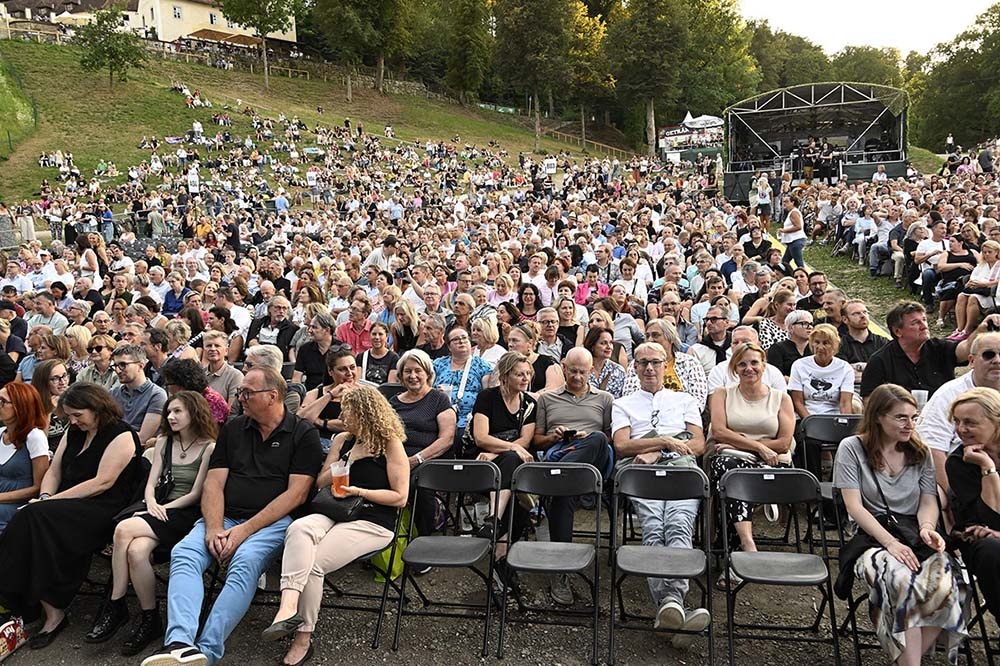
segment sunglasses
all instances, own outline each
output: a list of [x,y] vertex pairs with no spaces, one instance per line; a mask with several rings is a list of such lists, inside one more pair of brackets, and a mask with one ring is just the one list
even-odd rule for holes
[[984,350],[979,353],[979,357],[986,361],[991,361],[995,359],[999,354],[1000,356],[1000,351],[994,350]]
[[96,346],[92,346],[88,347],[88,352],[92,353],[96,352],[99,353],[103,352],[106,348],[105,346],[101,345],[94,345]]

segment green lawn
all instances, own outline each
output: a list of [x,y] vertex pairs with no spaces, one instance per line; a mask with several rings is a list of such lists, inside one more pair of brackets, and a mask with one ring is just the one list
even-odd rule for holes
[[[186,110],[181,96],[168,90],[174,80],[198,90],[220,110],[226,105],[233,107],[234,135],[241,136],[249,130],[249,119],[234,112],[237,100],[260,108],[266,116],[297,114],[312,127],[318,119],[331,125],[343,123],[344,116],[363,123],[367,131],[380,134],[385,123],[391,124],[399,138],[407,140],[449,139],[458,134],[463,142],[485,145],[489,140],[498,140],[512,156],[533,149],[533,136],[508,116],[415,97],[377,94],[371,90],[354,86],[352,102],[347,104],[345,87],[333,83],[271,76],[271,91],[262,90],[261,76],[239,71],[223,71],[205,66],[152,59],[144,69],[131,72],[129,82],[115,84],[109,91],[106,73],[85,73],[78,67],[79,53],[73,48],[0,40],[0,57],[14,66],[39,106],[39,126],[32,136],[22,141],[0,171],[0,197],[19,198],[37,192],[40,179],[54,175],[37,167],[38,153],[59,149],[72,153],[83,174],[90,173],[101,158],[115,162],[121,171],[149,157],[147,151],[137,149],[141,137],[181,134],[198,118],[209,132],[212,109]],[[545,139],[541,146],[550,153],[565,149],[567,145]],[[4,94],[0,94],[0,115],[4,108]],[[317,106],[325,107],[325,116],[318,115]],[[0,127],[6,127],[4,116],[0,116]]]
[[926,149],[911,145],[908,150],[908,156],[910,161],[916,169],[922,173],[937,173],[945,159]]

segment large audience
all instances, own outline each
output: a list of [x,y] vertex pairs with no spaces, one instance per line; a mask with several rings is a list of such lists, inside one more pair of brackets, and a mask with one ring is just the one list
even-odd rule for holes
[[[977,576],[989,611],[1000,612],[1000,396],[1000,315],[993,314],[1000,267],[999,183],[990,167],[955,173],[827,184],[761,172],[749,206],[727,203],[707,169],[561,155],[554,170],[529,155],[511,161],[501,146],[430,140],[411,143],[365,133],[360,123],[310,127],[298,118],[247,110],[253,131],[242,138],[220,123],[213,138],[198,123],[185,137],[143,139],[150,158],[129,168],[124,183],[81,172],[61,150],[40,162],[57,173],[42,181],[40,198],[0,210],[23,230],[23,244],[4,258],[0,295],[0,602],[32,628],[31,649],[49,646],[68,623],[66,611],[87,575],[92,555],[110,547],[113,584],[85,640],[103,643],[128,624],[122,654],[137,655],[163,644],[143,665],[214,664],[252,601],[260,574],[280,561],[281,601],[264,640],[290,639],[283,663],[300,665],[315,653],[324,575],[391,543],[398,508],[409,505],[419,534],[441,530],[443,508],[433,495],[413,493],[409,475],[428,460],[453,457],[493,461],[504,487],[474,534],[495,539],[496,583],[518,594],[522,582],[506,561],[507,550],[546,521],[551,542],[570,542],[581,497],[557,497],[534,508],[511,498],[510,481],[518,465],[535,461],[590,463],[607,479],[622,465],[703,466],[716,490],[729,470],[798,466],[823,475],[824,452],[800,433],[800,421],[814,415],[861,414],[861,428],[834,454],[833,476],[863,549],[842,566],[865,584],[877,637],[892,662],[917,665],[941,633],[953,649],[968,635],[967,584],[953,564],[959,555]],[[812,243],[859,261],[858,279],[884,279],[915,295],[884,312],[891,339],[874,332],[868,305],[805,266],[801,251]],[[636,500],[632,507],[645,545],[692,547],[698,502]],[[656,628],[668,632],[700,632],[712,621],[707,610],[688,598],[687,580],[649,579]],[[754,504],[730,501],[722,528],[734,550],[756,552]],[[329,488],[362,501],[347,521],[325,515],[312,495]],[[225,581],[202,627],[203,573],[215,562],[228,563]],[[555,605],[577,604],[571,576],[555,574],[546,585]],[[153,564],[170,563],[166,613],[157,605]],[[912,541],[886,527],[885,515],[913,521]],[[47,248],[27,231],[39,223],[53,231]],[[950,329],[951,335],[932,338],[927,317]],[[731,569],[716,583],[724,589],[740,583]],[[140,614],[131,614],[125,596],[133,587]],[[937,529],[943,523],[960,539],[946,543]],[[674,633],[673,644],[683,650],[693,634]],[[339,462],[351,469],[347,486],[337,479]]]

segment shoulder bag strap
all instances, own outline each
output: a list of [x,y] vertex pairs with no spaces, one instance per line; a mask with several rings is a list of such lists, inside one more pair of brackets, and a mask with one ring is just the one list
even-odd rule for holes
[[872,470],[873,474],[872,475],[874,480],[880,497],[886,509],[886,512],[889,522],[894,524],[898,522],[894,513],[891,508],[885,496],[880,482],[878,478],[878,470]]
[[367,376],[368,358],[369,360],[370,350],[366,350],[362,355],[362,371],[361,376],[363,380],[366,380]]
[[473,360],[473,356],[470,354],[469,358],[468,358],[464,367],[461,381],[459,385],[457,396],[457,402],[461,401],[464,395],[467,382]]

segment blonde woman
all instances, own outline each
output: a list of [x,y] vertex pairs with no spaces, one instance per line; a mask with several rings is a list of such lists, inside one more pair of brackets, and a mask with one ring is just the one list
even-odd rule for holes
[[347,429],[336,436],[316,482],[317,490],[332,485],[331,465],[344,460],[350,465],[350,484],[342,490],[349,496],[360,496],[366,501],[356,520],[337,524],[322,514],[313,514],[297,520],[288,527],[282,560],[281,601],[273,623],[262,634],[263,639],[274,641],[295,634],[283,661],[287,664],[302,664],[313,655],[312,634],[315,630],[323,595],[325,576],[347,565],[360,556],[387,546],[391,543],[397,510],[406,504],[409,491],[410,466],[403,445],[405,430],[399,418],[386,400],[374,387],[359,386],[346,392],[341,399],[341,416]]
[[200,363],[200,359],[197,350],[188,344],[191,338],[191,327],[187,322],[179,319],[168,321],[165,330],[168,337],[168,359],[190,359]]
[[396,304],[394,310],[394,320],[390,327],[392,338],[392,348],[400,355],[416,347],[420,331],[420,318],[412,302],[406,298],[401,298]]
[[989,239],[982,246],[978,263],[961,293],[958,294],[955,309],[957,328],[947,339],[961,342],[969,337],[971,331],[975,329],[982,317],[983,312],[995,306],[994,292],[1000,282],[1000,243]]
[[498,344],[499,338],[499,331],[495,321],[489,317],[481,317],[473,321],[471,327],[471,336],[474,347],[472,355],[482,357],[491,367],[495,367],[497,362],[507,351],[504,347]]
[[76,325],[72,325],[65,330],[64,335],[70,346],[70,357],[68,365],[74,376],[78,375],[90,364],[88,347],[93,335],[91,331],[86,326]]
[[517,295],[514,282],[510,275],[506,274],[501,274],[496,278],[493,290],[489,293],[488,302],[492,305],[497,306],[501,303],[507,301],[516,303]]

